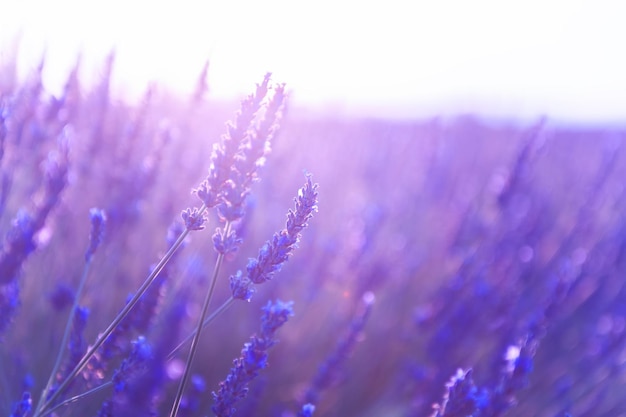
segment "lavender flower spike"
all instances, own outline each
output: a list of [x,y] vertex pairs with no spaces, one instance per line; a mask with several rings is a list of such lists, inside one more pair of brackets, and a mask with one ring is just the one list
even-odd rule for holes
[[207,220],[204,214],[204,210],[201,210],[197,208],[192,209],[188,208],[182,212],[181,216],[185,224],[186,229],[190,231],[195,230],[202,230],[206,227],[204,226]]
[[248,390],[248,385],[258,374],[260,370],[267,367],[268,349],[277,343],[275,336],[277,329],[287,322],[288,318],[293,315],[293,302],[283,302],[278,299],[275,303],[269,302],[263,309],[261,332],[251,338],[250,342],[246,343],[241,352],[241,357],[235,360],[229,374],[225,380],[221,382],[218,392],[213,392],[214,404],[211,410],[219,417],[229,417],[235,414],[235,402],[246,397]]
[[106,221],[106,216],[104,210],[96,208],[91,208],[89,213],[91,226],[89,239],[90,239],[89,245],[86,251],[85,256],[86,261],[89,262],[99,246],[102,242],[104,234]]
[[288,259],[301,237],[300,232],[308,226],[307,222],[317,210],[318,198],[318,185],[312,183],[311,175],[307,174],[305,185],[299,190],[298,195],[295,199],[295,210],[290,209],[287,215],[286,229],[274,234],[272,241],[267,241],[260,250],[258,257],[249,259],[246,278],[240,273],[230,277],[231,289],[233,293],[233,297],[248,300],[252,294],[251,284],[261,284],[271,279],[274,274],[280,270],[282,266]]
[[271,74],[267,73],[261,84],[257,84],[256,91],[241,102],[241,108],[236,117],[234,123],[227,123],[227,133],[222,136],[221,143],[215,145],[211,159],[211,166],[207,177],[194,192],[207,208],[211,208],[221,203],[225,192],[229,186],[232,169],[242,143],[246,141],[248,133],[257,113],[261,108],[261,104],[267,93]]

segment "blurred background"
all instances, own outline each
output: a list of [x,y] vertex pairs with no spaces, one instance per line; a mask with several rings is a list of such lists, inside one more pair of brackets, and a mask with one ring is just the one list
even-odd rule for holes
[[[271,70],[273,83],[286,83],[289,95],[277,137],[248,199],[244,221],[237,226],[245,241],[237,255],[226,259],[216,287],[215,306],[229,297],[228,276],[243,268],[270,236],[284,227],[285,215],[309,171],[320,185],[319,208],[293,256],[275,279],[259,288],[251,303],[236,303],[208,328],[193,372],[206,383],[198,385],[196,415],[210,414],[212,396],[245,342],[259,327],[260,308],[272,299],[294,300],[295,317],[281,329],[269,365],[241,405],[240,416],[294,417],[303,403],[314,400],[319,416],[428,416],[449,390],[447,383],[459,368],[472,370],[471,404],[483,406],[481,415],[608,417],[625,415],[626,319],[626,222],[625,153],[626,65],[621,44],[626,34],[620,2],[511,1],[367,2],[296,1],[232,2],[138,2],[2,1],[0,19],[0,135],[0,232],[4,257],[26,213],[37,212],[46,200],[50,165],[69,143],[67,181],[33,239],[36,249],[24,261],[16,280],[0,286],[0,319],[0,414],[7,415],[24,390],[40,393],[52,367],[50,351],[59,344],[72,295],[83,269],[91,206],[105,209],[109,221],[105,241],[96,256],[81,303],[92,311],[81,337],[83,349],[109,323],[168,247],[168,228],[180,221],[180,211],[199,203],[190,192],[207,176],[212,149],[238,111],[240,102]],[[219,221],[213,212],[207,229],[193,234],[154,293],[154,314],[120,340],[119,353],[96,382],[107,381],[141,334],[154,344],[190,332],[215,262],[211,236]],[[168,364],[157,408],[167,411],[184,358],[184,354]],[[96,415],[110,388],[66,408],[59,415]],[[166,320],[176,303],[184,303],[184,318],[174,327]],[[71,387],[76,395],[95,383],[88,379]],[[20,301],[2,310],[17,292]]]

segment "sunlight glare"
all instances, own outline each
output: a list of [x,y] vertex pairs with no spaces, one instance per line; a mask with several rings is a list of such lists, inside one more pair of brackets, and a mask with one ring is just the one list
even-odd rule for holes
[[626,60],[618,52],[626,31],[619,18],[626,8],[616,1],[587,2],[577,1],[507,1],[481,0],[474,2],[454,0],[413,2],[411,7],[404,1],[335,2],[323,0],[311,3],[282,0],[220,2],[183,0],[174,7],[167,1],[145,3],[114,0],[104,3],[61,0],[54,3],[38,0],[11,3],[0,22],[3,49],[20,33],[20,73],[39,61],[45,49],[45,82],[54,90],[60,88],[79,51],[82,55],[82,78],[88,81],[96,78],[104,57],[114,48],[116,52],[114,78],[122,94],[133,97],[142,94],[148,82],[155,81],[175,91],[189,94],[206,59],[210,61],[209,81],[212,94],[216,99],[243,95],[266,71],[274,72],[274,78],[287,83],[297,104],[384,114],[408,115],[427,109],[437,110],[452,106],[457,112],[482,108],[497,113],[534,113],[551,112],[581,117],[618,117],[626,107]]

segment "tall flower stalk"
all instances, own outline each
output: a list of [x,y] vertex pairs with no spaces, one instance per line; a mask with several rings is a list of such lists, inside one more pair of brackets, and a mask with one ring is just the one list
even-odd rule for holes
[[[270,142],[276,130],[275,121],[279,119],[284,97],[284,85],[277,86],[275,94],[265,107],[265,113],[256,125],[255,121],[262,108],[262,103],[268,91],[270,74],[266,74],[262,83],[257,85],[255,93],[249,96],[243,101],[235,122],[227,124],[227,134],[223,136],[221,144],[214,148],[211,168],[206,179],[195,192],[207,208],[217,206],[220,218],[225,224],[223,229],[218,228],[213,238],[214,247],[218,254],[209,286],[202,305],[201,311],[191,343],[184,370],[173,402],[170,417],[176,416],[181,403],[185,388],[191,374],[191,368],[196,354],[204,323],[207,317],[222,263],[226,254],[235,252],[241,242],[232,228],[233,222],[240,220],[244,214],[244,201],[249,193],[253,181],[257,179],[257,167],[262,163]],[[267,128],[268,123],[273,129]]]
[[[297,197],[294,199],[295,205],[294,209],[288,209],[286,228],[274,234],[273,238],[265,243],[260,250],[257,258],[249,258],[246,275],[241,271],[230,277],[230,286],[232,293],[230,297],[209,315],[205,317],[202,323],[202,327],[206,326],[231,306],[237,299],[249,302],[255,290],[255,284],[259,285],[269,280],[281,269],[283,264],[289,259],[301,238],[300,232],[305,229],[317,208],[318,202],[318,184],[313,184],[311,175],[307,174],[306,181],[303,187],[299,189]],[[198,328],[193,333],[181,342],[170,354],[168,358],[170,359],[187,343],[198,335]]]
[[[211,280],[209,289],[205,297],[202,307],[201,313],[192,340],[183,375],[179,384],[178,390],[175,397],[170,416],[175,417],[183,397],[185,387],[191,374],[191,368],[197,349],[203,325],[208,313],[208,309],[212,298],[220,269],[225,255],[220,253],[217,259]],[[230,223],[227,223],[226,232],[230,231]]]
[[269,302],[263,309],[261,332],[252,337],[248,343],[244,344],[240,357],[234,360],[233,366],[225,380],[220,383],[219,390],[213,393],[214,404],[211,410],[219,417],[229,417],[234,415],[236,402],[246,397],[249,383],[258,376],[259,371],[268,366],[268,350],[277,343],[275,336],[276,331],[293,315],[293,302],[283,302],[279,300],[273,303]]
[[[201,207],[183,211],[182,215],[185,225],[185,229],[134,294],[110,324],[101,334],[74,368],[60,384],[56,391],[36,410],[35,417],[48,414],[60,395],[66,391],[72,381],[81,372],[104,343],[139,301],[184,241],[191,231],[201,230],[205,227],[207,210],[219,205],[228,205],[229,199],[225,197],[227,191],[235,188],[233,178],[239,178],[234,173],[236,160],[245,156],[245,149],[250,146],[252,136],[257,137],[258,126],[262,124],[255,125],[255,119],[261,108],[269,88],[270,74],[266,74],[262,83],[258,84],[255,92],[242,101],[241,109],[238,113],[235,122],[227,124],[227,134],[223,136],[221,142],[214,146],[209,173],[206,180],[202,182],[195,192],[202,202]],[[174,401],[173,416],[178,408],[189,370],[186,370],[177,395]],[[234,245],[239,241],[230,234],[230,222],[226,221],[224,237]],[[213,281],[216,280],[224,253],[218,255]],[[212,283],[205,299],[208,310],[215,283]],[[274,100],[281,100],[281,109],[284,88],[281,84],[277,89],[280,93],[274,95]],[[262,156],[250,166],[256,167],[261,164]],[[195,349],[191,349],[189,363],[190,364],[195,353]],[[264,137],[263,143],[269,142],[270,137]],[[241,174],[254,177],[254,172]],[[245,189],[241,191],[245,196],[249,191]],[[270,147],[264,144],[264,149]],[[196,331],[198,338],[200,332]],[[269,117],[266,111],[265,117]],[[272,115],[273,119],[278,115]]]

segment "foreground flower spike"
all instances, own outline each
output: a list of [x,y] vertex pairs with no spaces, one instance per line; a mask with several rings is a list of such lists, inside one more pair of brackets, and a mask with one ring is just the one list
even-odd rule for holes
[[249,301],[254,290],[252,284],[261,284],[271,279],[276,272],[280,271],[281,267],[288,259],[301,237],[300,233],[308,224],[308,220],[312,218],[313,212],[317,211],[318,197],[318,184],[312,184],[311,174],[307,174],[305,185],[299,190],[298,195],[295,199],[295,209],[288,212],[287,217],[286,228],[279,232],[274,234],[272,241],[267,241],[260,250],[258,257],[249,259],[246,276],[239,272],[230,277],[230,287],[234,298]]
[[195,230],[203,230],[205,226],[204,225],[208,219],[204,215],[203,210],[196,208],[192,209],[188,208],[182,212],[181,216],[184,222],[186,229],[190,231]]
[[256,92],[242,101],[240,110],[237,114],[235,121],[227,124],[227,133],[222,136],[221,143],[215,145],[211,159],[211,166],[207,177],[194,192],[196,193],[206,208],[211,208],[221,203],[223,199],[223,194],[229,186],[229,182],[237,154],[247,139],[247,135],[257,113],[261,109],[261,104],[267,93],[271,75],[268,73],[261,84],[257,84]]
[[289,210],[287,217],[286,229],[274,235],[272,241],[265,244],[261,249],[258,258],[250,260],[247,266],[248,277],[254,284],[260,284],[271,279],[274,273],[279,271],[291,254],[292,250],[296,247],[301,236],[300,232],[308,225],[307,222],[312,216],[317,209],[318,184],[312,185],[311,178],[309,174],[304,187],[299,190],[298,197],[295,198],[295,210]]
[[[186,231],[203,227],[203,222],[196,221],[196,217],[202,217],[207,209],[217,206],[233,207],[226,196],[230,190],[236,189],[242,184],[235,165],[235,160],[246,157],[243,151],[250,143],[249,132],[254,129],[254,122],[257,117],[269,88],[270,74],[266,74],[262,83],[257,85],[256,92],[243,100],[234,124],[227,124],[227,134],[223,136],[221,142],[214,146],[211,158],[211,165],[206,180],[194,191],[203,203],[201,208],[196,211],[188,210],[182,214],[187,226]],[[182,376],[176,393],[170,413],[170,417],[177,415],[185,388],[191,373],[191,367],[198,348],[198,344],[213,295],[221,266],[226,254],[234,252],[240,241],[232,231],[233,219],[243,217],[243,211],[238,209],[230,212],[235,216],[231,217],[220,216],[220,220],[225,222],[224,230],[219,230],[213,238],[218,255],[207,293],[202,304],[200,316],[194,333]],[[247,189],[239,195],[247,196]]]
[[232,170],[230,187],[224,191],[224,202],[219,207],[219,214],[222,219],[232,222],[239,220],[245,215],[245,201],[253,182],[257,180],[257,169],[264,164],[265,157],[271,147],[271,143],[278,131],[285,99],[284,84],[273,87],[274,94],[264,107],[264,115],[257,125],[250,129],[247,133],[245,140],[241,142],[238,154],[234,162],[236,168]]
[[219,417],[228,417],[234,415],[236,410],[234,406],[237,401],[246,397],[248,390],[248,384],[257,376],[259,371],[268,366],[268,350],[277,343],[275,333],[293,314],[293,302],[283,302],[278,299],[275,303],[269,302],[263,309],[261,328],[260,334],[253,336],[249,342],[245,344],[241,352],[241,357],[235,360],[228,376],[221,382],[218,392],[213,392],[214,404],[211,410]]

